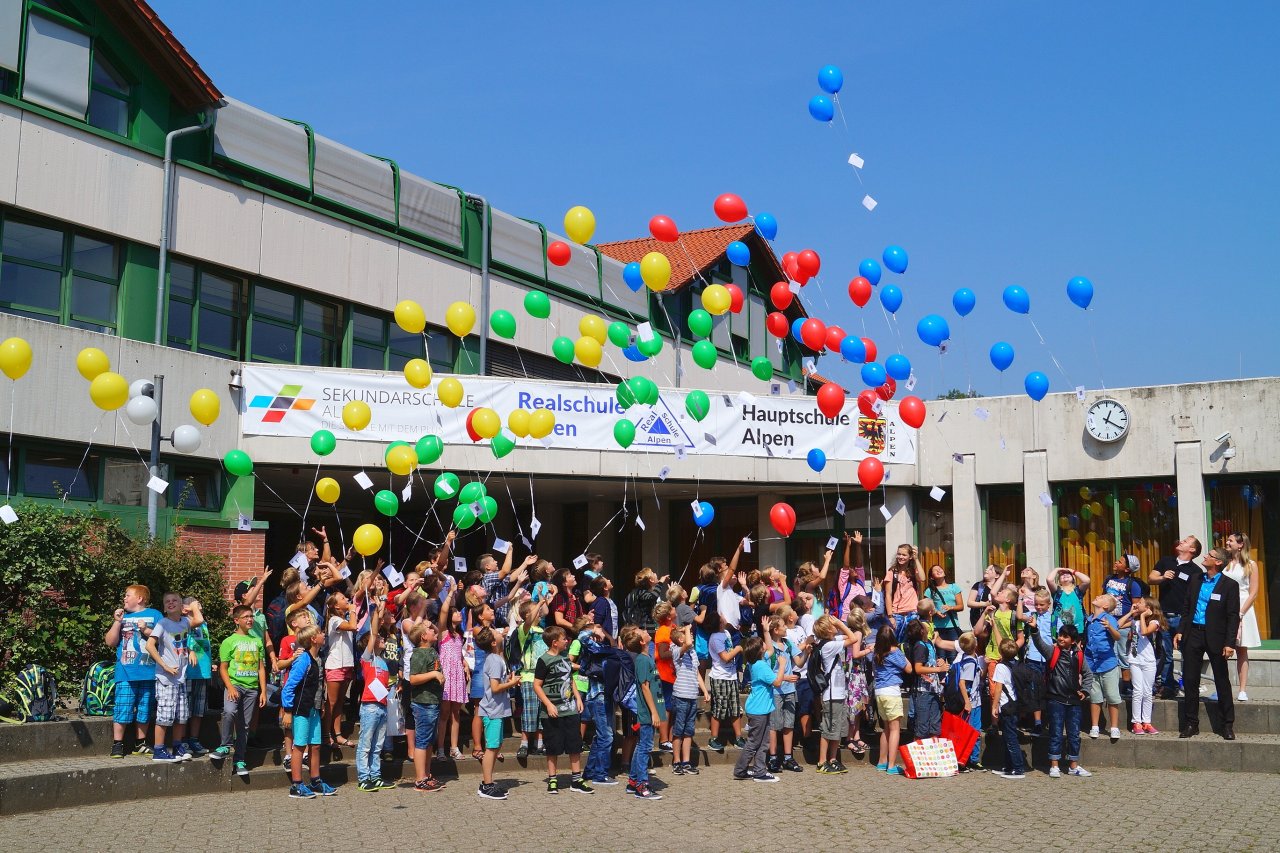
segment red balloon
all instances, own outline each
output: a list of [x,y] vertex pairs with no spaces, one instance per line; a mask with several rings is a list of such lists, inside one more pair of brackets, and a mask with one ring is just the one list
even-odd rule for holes
[[899,403],[899,415],[903,422],[914,428],[919,428],[923,425],[926,415],[926,407],[923,401],[915,396],[907,396]]
[[865,362],[872,362],[876,361],[877,349],[874,341],[866,337],[862,337],[861,339],[864,345],[866,353],[865,358]]
[[769,332],[776,337],[780,338],[784,338],[790,333],[790,326],[786,317],[782,312],[772,312],[767,316],[766,325]]
[[798,281],[800,276],[797,257],[795,253],[787,253],[782,260],[783,268],[789,279]]
[[553,264],[559,266],[564,266],[568,264],[571,258],[571,251],[569,246],[565,243],[561,241],[554,241],[548,245],[547,252],[547,258]]
[[796,515],[794,509],[788,504],[784,502],[779,502],[774,504],[770,511],[770,521],[776,532],[783,537],[789,537],[794,530],[796,523]]
[[815,318],[810,318],[801,325],[801,340],[810,350],[821,351],[825,343],[826,335],[826,328],[822,321]]
[[666,243],[676,242],[679,238],[679,232],[677,226],[671,218],[661,215],[656,215],[649,221],[649,230],[654,239]]
[[875,391],[869,389],[861,391],[858,397],[858,407],[861,414],[866,417],[870,418],[874,418],[878,417],[877,413],[874,408],[879,399]]
[[827,330],[826,341],[826,348],[833,353],[839,353],[841,344],[846,336],[845,331],[837,326],[829,326]]
[[883,464],[876,457],[868,456],[859,463],[858,470],[858,476],[860,483],[865,490],[871,491],[879,487],[883,479],[884,471]]
[[828,382],[817,391],[817,406],[824,416],[832,420],[838,417],[845,403],[846,397],[844,389],[834,383]]
[[736,285],[731,283],[724,285],[729,292],[731,297],[730,313],[738,314],[742,311],[744,304],[744,295],[741,289]]
[[848,292],[851,300],[859,307],[864,307],[870,299],[872,294],[872,286],[866,278],[860,276],[855,278],[849,283]]
[[468,414],[465,421],[465,428],[469,437],[473,442],[477,442],[481,440],[481,436],[476,432],[473,426],[473,419],[477,409],[472,409]]
[[718,218],[727,223],[739,222],[747,217],[748,211],[746,204],[739,196],[731,193],[725,193],[716,198],[713,207]]
[[893,398],[897,388],[896,382],[892,377],[888,377],[885,383],[875,389],[876,394],[883,400],[887,401]]
[[792,303],[794,296],[790,290],[787,282],[777,282],[772,287],[770,291],[770,299],[772,303],[778,310],[783,311]]
[[798,264],[800,271],[808,277],[816,276],[820,269],[821,263],[819,255],[813,250],[806,249],[799,253],[798,260]]

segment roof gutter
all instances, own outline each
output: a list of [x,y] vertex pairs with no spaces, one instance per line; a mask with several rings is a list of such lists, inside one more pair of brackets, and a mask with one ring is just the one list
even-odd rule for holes
[[167,299],[167,272],[169,247],[171,239],[171,227],[173,190],[173,141],[178,137],[209,129],[213,122],[214,108],[205,111],[201,124],[171,131],[165,136],[163,167],[161,224],[157,278],[154,335],[153,342],[157,345],[162,345],[164,311]]

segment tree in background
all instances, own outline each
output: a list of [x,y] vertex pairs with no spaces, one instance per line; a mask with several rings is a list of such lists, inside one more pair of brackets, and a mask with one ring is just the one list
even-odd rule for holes
[[952,388],[946,392],[937,396],[936,400],[952,400],[978,398],[984,396],[972,388],[967,391],[956,388]]

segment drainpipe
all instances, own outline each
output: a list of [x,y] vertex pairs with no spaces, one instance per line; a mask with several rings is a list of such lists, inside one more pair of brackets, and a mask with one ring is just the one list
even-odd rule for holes
[[486,198],[479,195],[467,194],[466,199],[481,206],[482,225],[481,294],[480,316],[479,371],[480,375],[487,375],[487,353],[489,336],[490,296],[490,279],[489,262],[491,249],[490,216]]
[[206,112],[199,125],[174,130],[166,134],[164,147],[162,201],[162,217],[159,248],[158,277],[157,281],[154,338],[153,343],[161,346],[164,311],[167,290],[166,283],[170,237],[170,223],[172,215],[173,143],[177,137],[208,129],[212,126],[214,110],[210,109]]

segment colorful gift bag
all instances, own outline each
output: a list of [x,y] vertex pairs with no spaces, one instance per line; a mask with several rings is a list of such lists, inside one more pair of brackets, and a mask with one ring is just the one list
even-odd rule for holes
[[939,738],[928,738],[914,741],[900,747],[904,772],[908,778],[939,778],[958,775],[958,764],[953,743],[949,739]]

